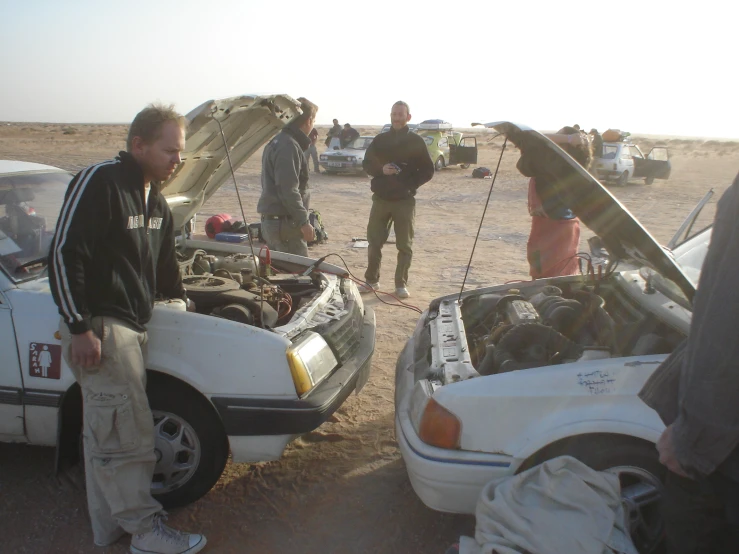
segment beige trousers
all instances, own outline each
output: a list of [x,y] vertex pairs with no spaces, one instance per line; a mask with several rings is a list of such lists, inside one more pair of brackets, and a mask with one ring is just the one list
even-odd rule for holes
[[101,339],[102,353],[100,365],[92,368],[81,368],[70,363],[71,335],[65,322],[59,324],[64,357],[81,388],[83,403],[83,426],[85,469],[88,504],[95,542],[99,544],[107,544],[120,533],[120,528],[131,534],[148,532],[151,528],[153,516],[163,508],[151,495],[150,490],[155,464],[153,419],[146,394],[145,361],[147,334],[134,329],[119,319],[106,316],[92,318],[93,332]]

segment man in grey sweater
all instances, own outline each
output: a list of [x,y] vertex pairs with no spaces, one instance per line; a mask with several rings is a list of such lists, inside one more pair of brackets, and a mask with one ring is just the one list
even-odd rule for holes
[[739,175],[719,200],[710,244],[702,269],[698,288],[693,303],[693,314],[689,336],[653,374],[640,393],[640,398],[657,412],[667,427],[657,444],[661,462],[668,470],[665,484],[663,514],[665,519],[667,554],[720,554],[739,551],[739,334],[736,323],[739,312],[739,288],[735,285],[739,268]]
[[314,238],[314,228],[309,224],[308,211],[304,205],[301,191],[308,189],[309,169],[305,151],[310,145],[309,134],[313,127],[318,107],[304,98],[299,98],[302,114],[286,125],[265,147],[262,159],[262,193],[256,208],[261,215],[262,234],[270,249],[304,256],[308,256],[307,243]]

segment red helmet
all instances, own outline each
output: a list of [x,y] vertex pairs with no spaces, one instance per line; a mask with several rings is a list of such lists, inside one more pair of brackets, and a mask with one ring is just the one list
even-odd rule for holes
[[232,222],[232,217],[228,214],[218,214],[211,217],[206,221],[205,228],[206,235],[213,240],[216,234],[223,232],[227,232],[230,230]]

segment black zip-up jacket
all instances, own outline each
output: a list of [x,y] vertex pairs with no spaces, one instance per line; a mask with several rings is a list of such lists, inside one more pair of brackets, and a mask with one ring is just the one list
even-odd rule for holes
[[116,159],[91,166],[77,174],[68,187],[49,254],[49,277],[54,300],[71,333],[80,335],[91,328],[90,320],[94,316],[112,316],[124,320],[141,331],[150,319],[156,294],[169,298],[186,298],[175,253],[173,219],[169,206],[155,183],[150,186],[148,209],[144,209],[144,177],[141,168],[129,153],[121,151]]
[[[392,128],[387,132],[376,135],[366,152],[363,162],[363,169],[373,177],[371,181],[371,190],[381,198],[387,200],[401,200],[415,196],[417,188],[431,180],[434,174],[434,166],[423,138],[413,132],[406,126],[398,131]],[[398,175],[383,175],[383,166],[388,163],[394,163],[402,169]]]

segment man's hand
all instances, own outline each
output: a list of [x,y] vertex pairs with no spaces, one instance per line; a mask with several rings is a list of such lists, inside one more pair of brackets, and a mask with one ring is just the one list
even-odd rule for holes
[[83,368],[87,368],[99,365],[101,358],[101,340],[96,336],[92,330],[89,330],[84,333],[72,335],[71,352],[72,363]]
[[674,448],[672,431],[674,430],[670,424],[665,430],[660,437],[656,446],[659,453],[659,461],[675,474],[688,478],[691,478],[681,467],[675,455]]
[[392,163],[388,163],[383,166],[383,174],[386,175],[394,175],[398,173],[397,167],[393,164]]
[[305,223],[300,229],[303,235],[303,239],[307,242],[311,242],[314,238],[314,229],[310,223]]

